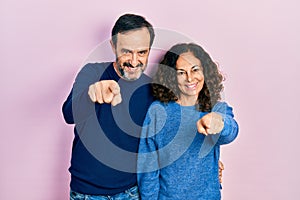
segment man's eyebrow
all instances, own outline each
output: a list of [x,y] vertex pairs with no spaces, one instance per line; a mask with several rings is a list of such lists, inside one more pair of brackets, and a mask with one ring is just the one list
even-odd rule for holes
[[[140,53],[144,53],[150,51],[147,49],[142,49],[144,50],[139,50],[136,52]],[[121,51],[127,51],[131,53],[135,51],[133,50],[131,50],[126,48],[122,48]]]
[[134,52],[131,50],[126,48],[122,48],[121,51],[125,51]]
[[147,49],[143,49],[145,50],[140,50],[137,52],[148,52],[150,50]]

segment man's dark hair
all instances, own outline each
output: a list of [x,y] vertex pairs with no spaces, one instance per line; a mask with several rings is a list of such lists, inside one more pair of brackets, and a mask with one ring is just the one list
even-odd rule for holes
[[149,32],[150,36],[150,47],[152,46],[154,39],[155,35],[153,27],[143,16],[141,16],[133,14],[125,14],[121,16],[120,16],[116,22],[112,30],[112,41],[115,46],[116,46],[117,41],[117,37],[116,37],[118,33],[124,33],[128,31],[131,31],[135,29],[147,28]]

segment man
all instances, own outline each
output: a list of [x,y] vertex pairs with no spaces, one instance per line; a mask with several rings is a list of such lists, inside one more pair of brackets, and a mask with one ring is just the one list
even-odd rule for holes
[[[63,106],[63,112],[66,122],[71,124],[75,123],[75,137],[73,143],[70,173],[71,171],[71,199],[78,199],[83,198],[88,195],[96,196],[100,199],[110,197],[125,199],[135,199],[139,198],[136,182],[136,166],[135,157],[130,155],[138,151],[139,135],[146,112],[153,100],[149,83],[152,80],[143,73],[146,68],[148,60],[149,52],[155,36],[152,25],[141,16],[130,14],[125,14],[117,20],[112,30],[111,46],[116,56],[116,61],[112,63],[102,63],[88,64],[81,70],[76,78],[72,91]],[[114,146],[125,151],[129,155],[120,154],[109,146]],[[104,143],[105,137],[113,144]],[[98,131],[100,135],[104,133],[98,142]]]
[[94,199],[139,199],[139,195],[137,186],[136,165],[136,154],[138,150],[139,136],[144,119],[148,108],[153,101],[153,97],[151,93],[151,79],[143,73],[147,66],[149,53],[155,36],[154,31],[152,26],[144,17],[132,14],[124,14],[116,22],[112,30],[111,46],[116,56],[116,62],[87,64],[82,69],[77,76],[71,92],[63,105],[63,114],[67,123],[75,125],[74,131],[75,135],[72,150],[71,166],[69,170],[71,174],[71,185],[70,199],[87,199],[91,197]]

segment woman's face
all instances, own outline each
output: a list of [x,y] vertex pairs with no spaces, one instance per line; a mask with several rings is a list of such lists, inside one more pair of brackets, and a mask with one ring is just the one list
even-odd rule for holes
[[182,101],[193,104],[195,104],[197,100],[199,94],[203,87],[204,81],[203,66],[202,68],[201,61],[197,58],[196,58],[192,52],[187,52],[180,55],[176,63],[176,64],[178,87],[180,91],[180,95],[179,100]]

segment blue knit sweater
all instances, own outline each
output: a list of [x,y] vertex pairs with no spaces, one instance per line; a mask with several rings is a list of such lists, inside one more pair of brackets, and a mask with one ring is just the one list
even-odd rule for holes
[[[137,81],[127,81],[120,78],[113,68],[112,63],[95,63],[84,66],[77,76],[71,92],[67,99],[63,105],[63,114],[67,123],[71,124],[75,124],[71,163],[69,170],[71,174],[71,189],[82,194],[103,195],[112,195],[124,191],[137,184],[136,167],[136,161],[139,142],[139,137],[144,119],[147,111],[150,105],[153,101],[150,84],[151,79],[143,74]],[[103,104],[93,103],[88,96],[88,86],[100,80],[115,80],[119,83],[122,98],[122,102],[116,106],[111,106],[111,104]]]
[[217,112],[223,116],[224,124],[224,129],[220,134],[205,136],[197,132],[196,121],[208,113],[196,111],[195,106],[181,106],[173,101],[166,104],[156,101],[150,107],[145,120],[140,141],[138,163],[138,182],[142,200],[217,200],[221,198],[220,187],[218,176],[218,163],[220,151],[220,145],[232,142],[236,137],[238,133],[238,125],[233,116],[232,108],[225,103],[217,103],[214,107],[212,111]]

